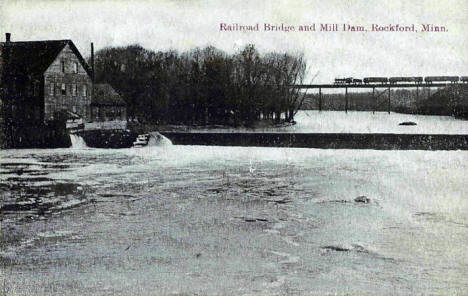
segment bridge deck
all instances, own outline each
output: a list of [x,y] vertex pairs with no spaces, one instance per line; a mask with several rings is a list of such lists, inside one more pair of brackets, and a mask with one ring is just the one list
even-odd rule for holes
[[463,85],[468,86],[468,83],[462,83],[419,83],[418,84],[412,83],[400,83],[402,84],[395,83],[389,84],[391,83],[378,84],[380,83],[368,84],[312,84],[294,85],[293,88],[308,88],[312,89],[329,88],[406,88],[429,87],[445,87],[453,85]]

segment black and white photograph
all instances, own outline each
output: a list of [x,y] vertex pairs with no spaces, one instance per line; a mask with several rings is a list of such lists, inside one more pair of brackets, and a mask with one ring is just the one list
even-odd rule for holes
[[468,0],[309,0],[218,0],[0,0],[0,296],[93,295],[105,296],[200,295],[468,295]]

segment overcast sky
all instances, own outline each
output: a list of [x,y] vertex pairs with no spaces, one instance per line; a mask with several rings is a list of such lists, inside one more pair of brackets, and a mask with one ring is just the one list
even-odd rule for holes
[[[272,51],[304,52],[307,58],[311,76],[318,72],[315,82],[329,83],[336,77],[391,76],[468,75],[468,0],[411,1],[407,0],[375,1],[324,1],[320,0],[286,1],[182,1],[80,1],[29,0],[25,1],[0,0],[0,33],[11,32],[13,41],[56,39],[72,39],[84,56],[90,55],[89,43],[94,42],[96,50],[108,46],[121,46],[137,43],[149,49],[158,50],[176,49],[181,50],[212,45],[230,53],[246,44],[254,43],[261,52]],[[415,25],[419,31],[421,24],[432,24],[446,27],[449,32],[441,33],[415,32],[267,32],[220,32],[220,23],[251,25],[267,23],[277,25],[298,25],[329,23],[360,25],[370,29],[372,24],[386,25],[391,24]]]

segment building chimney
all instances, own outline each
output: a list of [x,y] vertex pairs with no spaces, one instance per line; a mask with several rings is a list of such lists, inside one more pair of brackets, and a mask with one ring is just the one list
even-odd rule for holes
[[94,84],[94,80],[95,82],[94,76],[95,76],[94,72],[95,74],[94,58],[94,46],[92,42],[91,45],[91,75],[93,86]]
[[5,34],[6,36],[6,42],[10,42],[11,40],[11,33],[7,33]]

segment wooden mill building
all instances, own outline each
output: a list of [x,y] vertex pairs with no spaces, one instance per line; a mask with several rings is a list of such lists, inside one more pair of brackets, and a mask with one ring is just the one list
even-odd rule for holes
[[[102,102],[98,97],[94,98],[93,93],[92,71],[76,47],[71,40],[59,40],[12,42],[10,34],[6,33],[6,42],[0,42],[0,93],[2,101],[3,137],[5,142],[3,146],[10,147],[54,147],[67,146],[63,141],[69,141],[66,132],[66,121],[79,119],[85,126],[95,120],[102,122],[112,118],[108,116],[101,118],[92,115],[92,101]],[[114,101],[119,103],[114,107],[119,110],[115,115],[120,115],[118,120],[126,122],[125,102],[120,98],[120,100],[115,99],[118,95],[109,85],[106,90],[112,89]],[[91,125],[89,126],[101,129],[102,125]],[[107,100],[109,106],[112,100]]]

